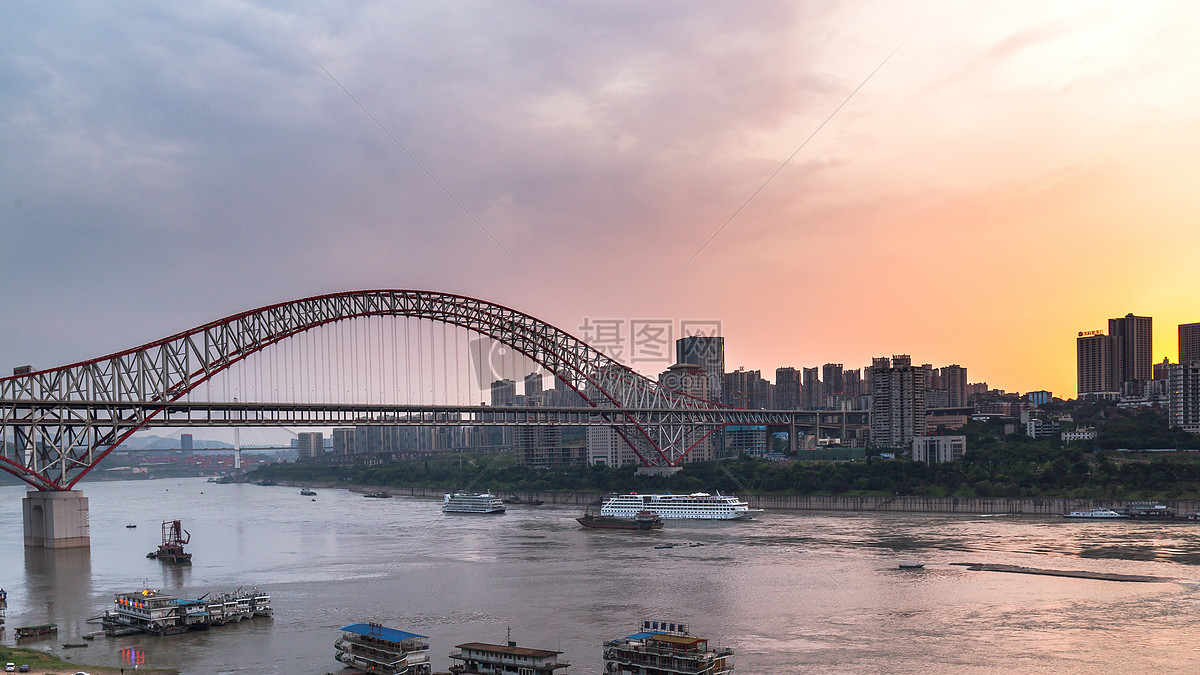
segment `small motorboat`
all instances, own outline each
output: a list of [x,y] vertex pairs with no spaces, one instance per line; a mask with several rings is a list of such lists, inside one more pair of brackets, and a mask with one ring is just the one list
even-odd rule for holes
[[61,643],[63,648],[85,648],[89,646],[85,641],[80,643]]
[[133,529],[137,527],[137,526],[138,525],[130,523],[132,524],[127,524],[125,527],[128,529]]
[[901,569],[920,569],[924,567],[925,563],[917,561],[907,561],[899,563],[898,568]]
[[669,549],[674,548],[675,545],[672,543],[664,543],[666,544],[655,545],[654,548],[657,549]]

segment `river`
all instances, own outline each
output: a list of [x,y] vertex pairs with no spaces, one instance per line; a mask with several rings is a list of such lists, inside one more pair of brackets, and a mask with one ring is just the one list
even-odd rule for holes
[[[574,675],[601,673],[601,642],[634,632],[643,617],[688,621],[694,633],[734,648],[737,673],[992,673],[1197,672],[1200,668],[1200,589],[1200,525],[1182,522],[1070,522],[1060,518],[898,513],[766,512],[750,523],[670,522],[656,533],[582,530],[574,508],[514,506],[503,516],[442,516],[437,501],[417,498],[370,499],[342,490],[319,490],[314,502],[294,488],[209,484],[200,479],[83,483],[91,504],[91,550],[23,549],[20,487],[0,487],[0,586],[9,591],[7,645],[14,626],[55,621],[62,631],[57,639],[29,644],[62,653],[59,645],[95,628],[84,621],[110,607],[114,593],[152,587],[183,597],[253,585],[272,594],[275,616],[178,636],[97,638],[89,648],[64,651],[80,663],[114,666],[136,662],[193,673],[338,673],[332,645],[342,625],[370,620],[428,636],[435,671],[450,667],[449,650],[464,641],[503,642],[507,633],[521,646],[560,650]],[[1144,584],[968,571],[955,562],[985,562],[1182,578],[1181,582]],[[191,535],[192,565],[175,567],[144,557],[158,545],[160,520],[180,518]],[[928,564],[923,570],[899,570],[896,564],[913,558]],[[665,541],[705,545],[654,549]]]

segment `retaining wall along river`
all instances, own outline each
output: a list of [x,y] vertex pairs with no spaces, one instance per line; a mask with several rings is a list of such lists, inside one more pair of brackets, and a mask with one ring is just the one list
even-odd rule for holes
[[[983,514],[1061,515],[1073,510],[1096,508],[1122,509],[1135,502],[1126,500],[1043,498],[947,498],[902,496],[755,495],[738,494],[754,508],[790,510],[908,512]],[[307,483],[280,481],[281,485],[339,488],[349,487],[353,490],[367,492],[386,491],[390,494],[441,499],[446,490],[437,488],[415,487],[350,486],[334,483]],[[523,499],[541,500],[548,504],[577,505],[582,507],[607,498],[608,493],[590,492],[521,492],[511,493]],[[1200,500],[1177,500],[1162,502],[1179,515],[1200,511]],[[509,492],[497,495],[508,498]]]

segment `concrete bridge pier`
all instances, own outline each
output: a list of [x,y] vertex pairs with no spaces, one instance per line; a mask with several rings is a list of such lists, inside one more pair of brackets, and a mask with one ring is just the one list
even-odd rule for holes
[[25,546],[29,548],[45,548],[50,549],[90,547],[90,521],[88,499],[78,490],[65,491],[28,491],[22,503]]

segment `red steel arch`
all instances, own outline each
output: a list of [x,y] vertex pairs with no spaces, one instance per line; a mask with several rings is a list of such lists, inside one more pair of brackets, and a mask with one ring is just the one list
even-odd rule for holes
[[[390,316],[427,319],[466,328],[518,350],[576,391],[590,407],[613,409],[614,428],[645,464],[671,466],[679,464],[691,447],[664,448],[641,423],[622,408],[658,408],[682,411],[717,409],[719,405],[683,394],[642,376],[570,334],[529,315],[495,303],[454,294],[413,290],[369,290],[320,295],[248,310],[138,347],[66,366],[0,378],[0,401],[4,402],[0,434],[12,425],[16,442],[12,454],[0,453],[0,468],[41,490],[69,490],[114,448],[153,419],[161,411],[215,375],[273,344],[326,324],[363,317]],[[70,402],[101,402],[110,411],[105,419],[73,420]],[[120,405],[134,402],[163,404],[148,414]]]

